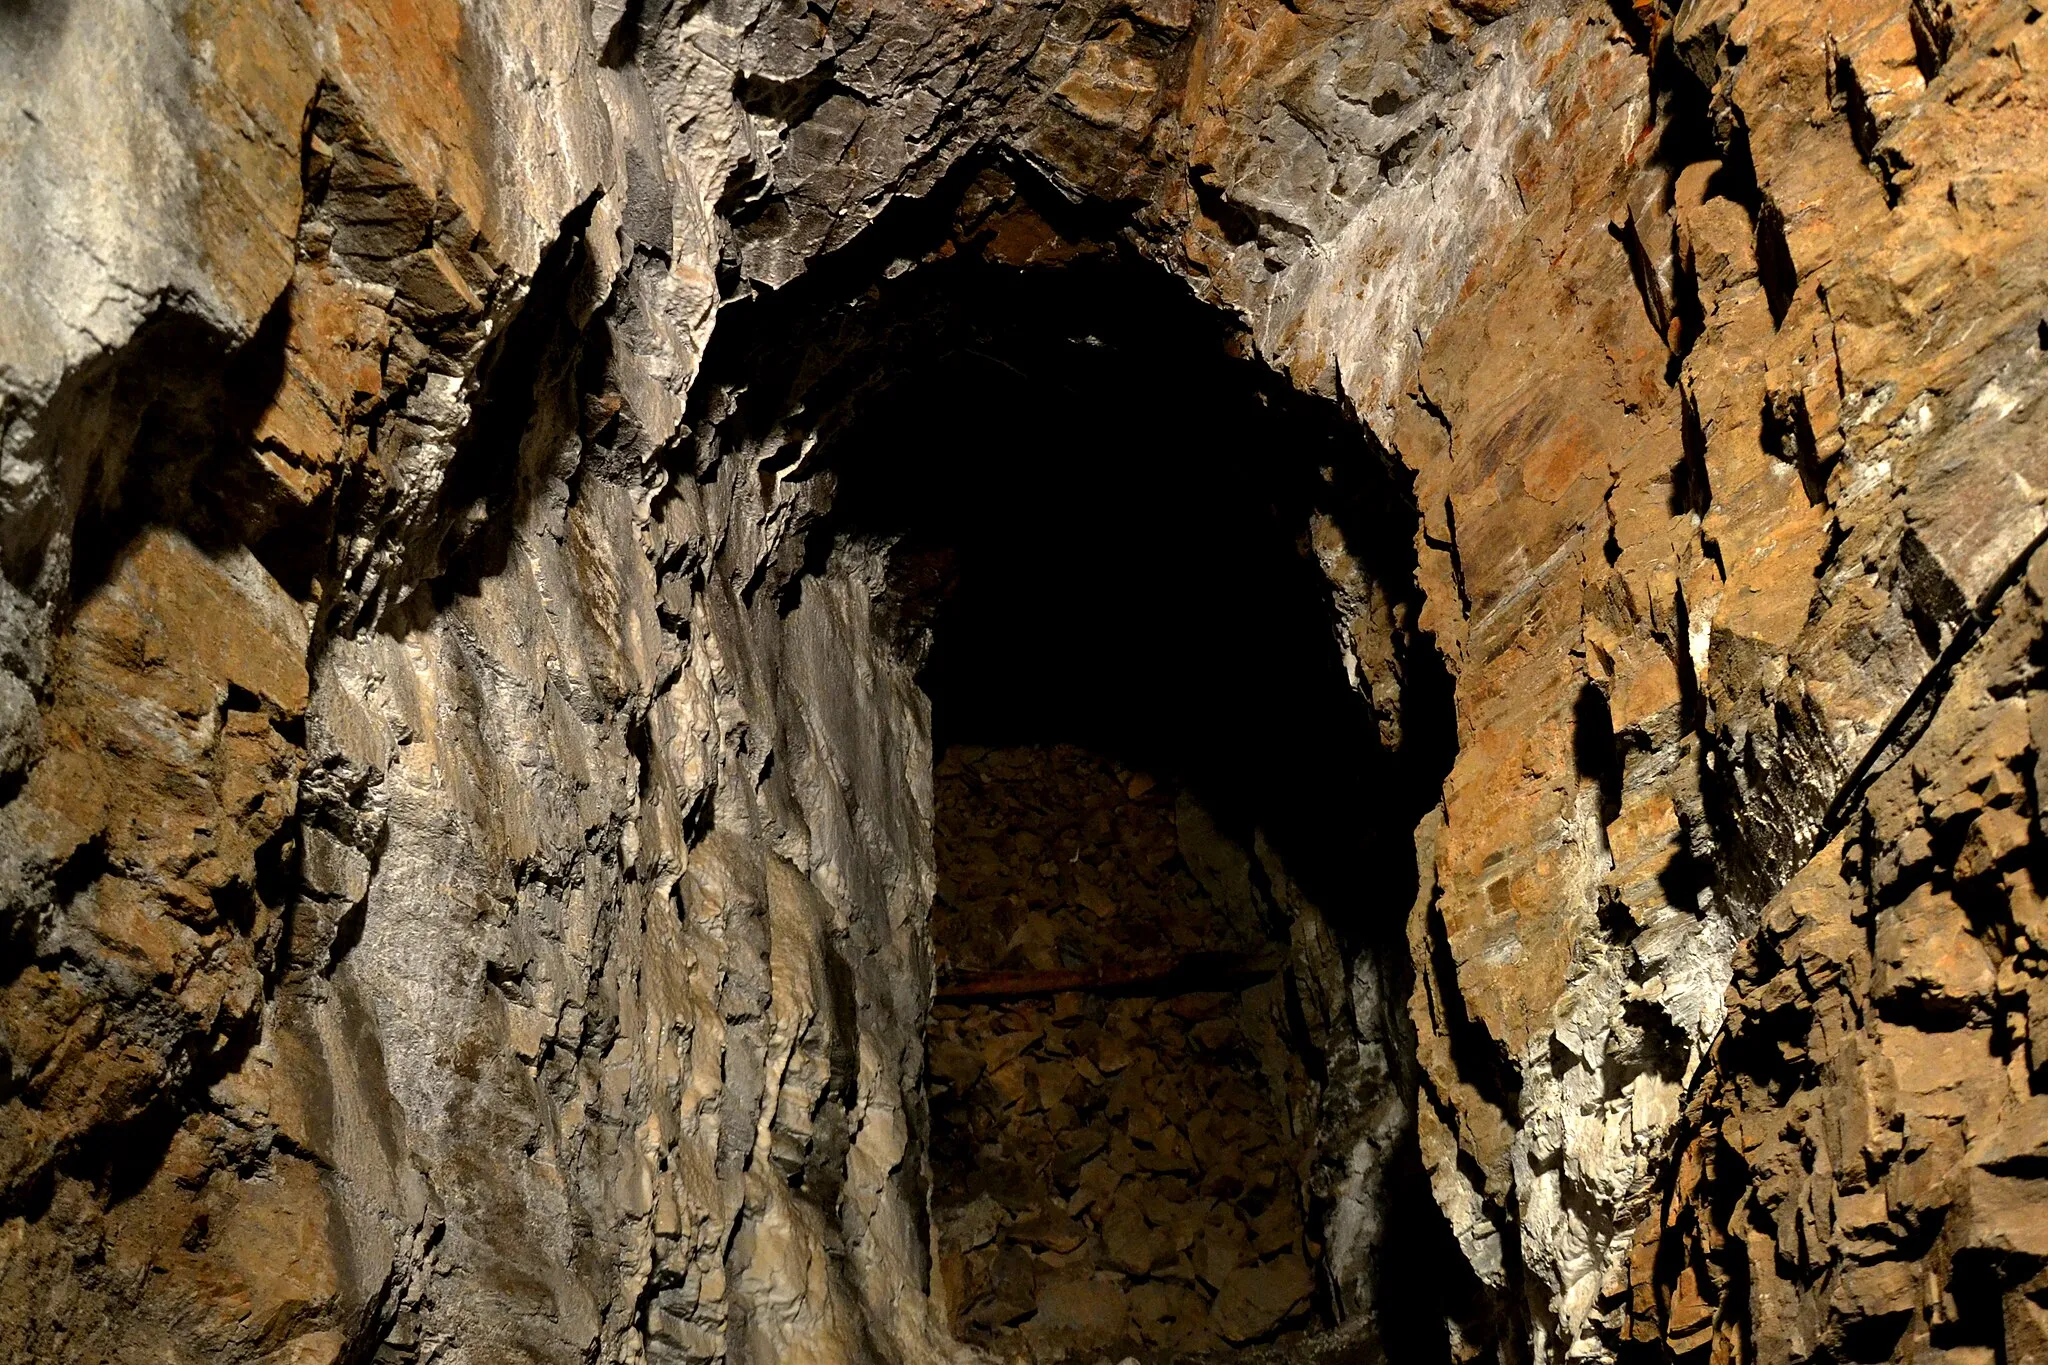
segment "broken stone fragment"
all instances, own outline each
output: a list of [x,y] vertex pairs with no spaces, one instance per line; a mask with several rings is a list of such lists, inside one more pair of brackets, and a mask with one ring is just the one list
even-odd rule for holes
[[981,1077],[985,1069],[985,1051],[967,1046],[955,1037],[940,1037],[928,1050],[928,1068],[933,1076],[947,1085],[956,1093],[966,1092]]
[[943,1241],[963,1252],[977,1249],[988,1244],[995,1236],[1005,1217],[1004,1209],[985,1193],[968,1204],[940,1213]]
[[1020,1246],[1009,1246],[1000,1251],[995,1260],[991,1278],[994,1292],[989,1302],[990,1325],[1008,1325],[1022,1320],[1037,1311],[1037,1269],[1031,1254]]
[[1009,1227],[1007,1235],[1026,1245],[1040,1250],[1062,1253],[1072,1252],[1088,1239],[1088,1230],[1075,1220],[1054,1208],[1038,1209],[1019,1219]]
[[1912,892],[1902,904],[1879,911],[1877,916],[1875,969],[1871,995],[1883,1006],[1957,1018],[1986,1015],[1997,978],[1995,966],[1970,927],[1966,913],[1950,896],[1924,885]]
[[301,874],[306,888],[322,896],[351,905],[358,903],[367,895],[371,868],[369,859],[356,849],[318,826],[309,826],[303,830],[301,846]]
[[1106,1261],[1110,1266],[1135,1275],[1147,1275],[1170,1260],[1174,1250],[1168,1238],[1150,1224],[1135,1199],[1126,1198],[1113,1206],[1101,1223]]
[[1201,1279],[1213,1289],[1220,1288],[1234,1271],[1254,1258],[1244,1222],[1231,1205],[1220,1201],[1210,1207],[1191,1245],[1194,1264]]
[[1129,1292],[1129,1311],[1131,1323],[1147,1343],[1154,1346],[1181,1346],[1205,1326],[1209,1316],[1209,1303],[1204,1297],[1183,1285],[1161,1282],[1136,1285]]
[[1129,1328],[1129,1311],[1122,1282],[1112,1275],[1098,1274],[1083,1277],[1051,1279],[1039,1289],[1036,1316],[1030,1321],[1034,1331],[1071,1334],[1091,1343],[1113,1341],[1123,1336]]
[[1217,1295],[1210,1321],[1216,1332],[1232,1344],[1244,1344],[1269,1334],[1287,1319],[1305,1310],[1315,1284],[1305,1264],[1298,1257],[1286,1256],[1262,1264],[1242,1267],[1227,1276]]

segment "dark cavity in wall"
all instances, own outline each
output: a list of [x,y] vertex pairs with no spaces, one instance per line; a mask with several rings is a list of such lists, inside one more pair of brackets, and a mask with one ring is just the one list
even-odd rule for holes
[[[807,483],[800,530],[749,589],[788,608],[848,550],[885,566],[877,607],[933,705],[940,889],[932,918],[940,976],[931,1041],[933,1203],[940,1254],[933,1281],[965,1338],[1039,1359],[1169,1358],[1323,1339],[1408,1361],[1445,1357],[1431,1302],[1458,1262],[1422,1179],[1405,1105],[1413,1094],[1403,928],[1415,890],[1411,829],[1435,799],[1452,751],[1449,690],[1429,640],[1414,633],[1413,506],[1404,478],[1348,412],[1298,392],[1254,358],[1239,325],[1123,244],[1108,213],[1069,205],[1016,169],[971,167],[787,289],[728,309],[706,363],[695,424],[757,451],[763,501],[787,480]],[[1332,589],[1309,540],[1318,518],[1374,582],[1372,705],[1347,676]],[[1364,1198],[1386,1256],[1331,1233]],[[1378,1142],[1380,1179],[1346,1191],[1341,1171],[1361,1142]],[[1379,1002],[1355,1019],[1342,976],[1355,965],[1373,978]],[[1322,960],[1298,946],[1304,915],[1326,927]],[[1338,983],[1338,1019],[1313,1001],[1316,972]],[[1356,1061],[1365,1046],[1383,1050],[1379,1071]]]

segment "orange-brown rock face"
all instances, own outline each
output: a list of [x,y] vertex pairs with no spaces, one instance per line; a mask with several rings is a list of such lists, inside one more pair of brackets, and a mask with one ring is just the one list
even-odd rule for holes
[[[1317,957],[1286,969],[1309,1028],[1353,1031],[1389,1101],[1356,1144],[1306,1154],[1335,1192],[1311,1214],[1316,1312],[1379,1302],[1388,1171],[1425,1176],[1447,1260],[1429,1265],[1452,1359],[2048,1360],[2039,666],[2048,384],[2048,19],[2034,0],[1360,0],[696,6],[659,3],[119,4],[0,9],[0,817],[0,1331],[28,1361],[973,1360],[933,1300],[922,1038],[931,997],[931,725],[899,547],[833,521],[834,446],[869,396],[912,375],[947,319],[898,309],[892,282],[969,257],[1019,272],[1142,260],[1233,319],[1231,344],[1362,426],[1358,452],[1245,451],[1321,480],[1301,540],[1332,582],[1333,645],[1385,747],[1429,778],[1415,841],[1421,893],[1364,854]],[[1404,1001],[1408,1038],[1362,1036]]]
[[[2010,148],[2029,98],[2011,65],[2038,31],[2023,8],[1983,10],[1936,41],[1923,10],[1787,11],[1690,6],[1667,28],[1648,94],[1611,48],[1596,49],[1551,103],[1549,144],[1519,153],[1513,175],[1530,213],[1431,335],[1396,438],[1423,507],[1431,625],[1457,668],[1461,747],[1435,849],[1440,896],[1426,927],[1445,951],[1418,1013],[1426,1065],[1447,995],[1501,1073],[1495,1084],[1438,1063],[1446,1132],[1482,1174],[1480,1202],[1517,1215],[1523,1262],[1552,1290],[1537,1328],[1570,1341],[1611,1340],[1626,1281],[1615,1236],[1652,1210],[1674,1117],[1722,1022],[1729,955],[1821,845],[1861,830],[1879,848],[1907,836],[1872,828],[1874,792],[1948,685],[1993,615],[2030,614],[2012,587],[2038,532],[2022,389],[2042,383],[2040,268],[2008,208],[2040,192]],[[1629,148],[1603,165],[1558,155],[1580,137]],[[1715,1310],[1729,1324],[1788,1312],[1761,1298]],[[1845,1255],[1834,1243],[1802,1252],[1811,1275]],[[1811,1331],[1784,1359],[1841,1344]]]
[[1674,1176],[1660,1207],[1637,1231],[1629,1271],[1628,1340],[1651,1356],[1752,1351],[1757,1359],[1801,1359],[1826,1354],[2035,1358],[2048,1348],[2038,1290],[2046,1223],[2037,1172],[2042,1146],[2041,900],[2036,890],[2030,704],[2026,694],[2043,588],[2038,552],[2009,604],[1941,684],[1942,699],[1914,719],[1898,761],[1871,783],[1859,816],[1770,901],[1756,935],[1738,952],[1727,1025],[1685,1113]]

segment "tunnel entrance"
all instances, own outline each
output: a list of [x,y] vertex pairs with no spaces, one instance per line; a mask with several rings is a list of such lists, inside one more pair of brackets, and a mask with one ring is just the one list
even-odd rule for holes
[[[723,319],[703,391],[734,395],[704,418],[772,447],[763,476],[812,480],[811,521],[795,537],[813,575],[851,559],[879,566],[878,617],[931,703],[936,891],[930,922],[938,993],[926,1028],[933,1292],[960,1338],[1017,1361],[1173,1360],[1296,1344],[1357,1320],[1427,1258],[1382,1259],[1379,1246],[1433,1219],[1403,1107],[1413,1091],[1401,1016],[1415,821],[1434,801],[1451,752],[1448,686],[1413,628],[1413,507],[1399,473],[1338,404],[1302,395],[1254,358],[1238,324],[1029,178],[984,167],[869,247]],[[1443,1354],[1418,1314],[1374,1330],[1401,1359]],[[1341,620],[1331,581],[1347,572],[1375,588]],[[781,424],[804,412],[801,440]]]

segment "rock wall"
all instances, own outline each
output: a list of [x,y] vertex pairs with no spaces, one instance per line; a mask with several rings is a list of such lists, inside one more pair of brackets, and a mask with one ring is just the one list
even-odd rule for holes
[[[29,1360],[966,1359],[930,1305],[921,1080],[931,886],[929,724],[872,546],[811,554],[830,493],[805,460],[860,392],[815,365],[763,386],[737,365],[696,383],[705,349],[750,295],[801,286],[839,304],[944,245],[891,234],[992,160],[1048,181],[1092,224],[1242,321],[1245,350],[1352,412],[1412,491],[1414,583],[1335,504],[1309,531],[1342,615],[1342,656],[1396,746],[1406,689],[1437,660],[1452,678],[1458,757],[1423,828],[1405,961],[1353,951],[1350,995],[1410,994],[1419,1157],[1472,1284],[1445,1296],[1454,1356],[2039,1357],[2041,1241],[2034,684],[2048,351],[2041,119],[2048,27],[2030,0],[1651,1],[1139,0],[805,8],[769,3],[57,4],[0,12],[0,679],[0,1318]],[[1004,260],[1053,264],[1065,249],[1024,214],[989,226]]]

